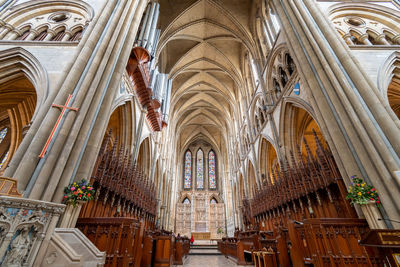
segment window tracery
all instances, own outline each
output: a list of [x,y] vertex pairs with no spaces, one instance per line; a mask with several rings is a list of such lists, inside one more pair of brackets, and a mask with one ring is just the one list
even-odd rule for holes
[[216,157],[214,151],[210,150],[208,158],[209,162],[209,171],[208,175],[209,179],[209,189],[215,189],[217,188],[216,175]]
[[293,84],[293,79],[295,76],[296,70],[296,66],[293,59],[290,55],[287,49],[279,49],[276,53],[277,53],[273,61],[271,69],[272,69],[271,74],[271,84],[273,99],[273,103],[277,103],[283,93],[287,90],[289,86]]
[[47,2],[44,1],[34,5],[23,4],[2,18],[3,27],[0,27],[0,40],[39,41],[79,41],[86,27],[93,16],[93,11],[91,7],[85,3],[79,4],[72,2],[70,6],[63,1],[57,1]]
[[197,167],[196,174],[196,188],[199,189],[203,189],[204,187],[204,154],[202,150],[203,149],[199,149],[197,153],[197,162],[196,169]]
[[[338,8],[332,15],[332,22],[340,35],[348,45],[400,45],[400,27],[398,27],[400,20],[395,20],[387,14],[383,14],[381,10],[375,10],[371,7],[368,11],[360,12],[359,14]],[[385,19],[382,19],[381,16],[385,16]]]
[[185,162],[184,167],[185,165],[184,174],[184,189],[190,189],[191,187],[191,182],[192,168],[191,170],[192,162],[192,155],[190,151],[191,150],[187,150],[185,154]]

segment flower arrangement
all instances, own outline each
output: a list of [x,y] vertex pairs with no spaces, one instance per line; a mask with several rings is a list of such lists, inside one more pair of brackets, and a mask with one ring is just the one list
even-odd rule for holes
[[349,199],[352,205],[357,204],[363,205],[367,204],[371,201],[374,201],[378,207],[380,204],[380,200],[377,192],[375,188],[371,185],[366,184],[366,183],[363,179],[359,178],[356,176],[351,176],[352,180],[351,184],[348,189],[348,193],[345,199]]
[[223,234],[223,229],[220,227],[218,227],[217,230],[217,234]]
[[74,182],[64,189],[65,194],[63,199],[63,203],[72,203],[74,207],[75,205],[76,207],[77,201],[88,201],[93,199],[95,191],[92,185],[90,185],[88,181],[85,179],[83,179],[79,182]]

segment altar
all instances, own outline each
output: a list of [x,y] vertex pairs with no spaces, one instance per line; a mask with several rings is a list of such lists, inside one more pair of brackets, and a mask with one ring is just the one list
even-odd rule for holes
[[194,232],[190,233],[193,235],[195,241],[198,240],[210,240],[211,238],[211,233],[209,232]]

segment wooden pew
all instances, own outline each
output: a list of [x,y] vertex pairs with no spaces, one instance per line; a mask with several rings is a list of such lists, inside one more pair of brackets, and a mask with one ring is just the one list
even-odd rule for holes
[[175,238],[172,234],[171,232],[162,231],[161,233],[158,233],[158,235],[154,236],[155,241],[155,245],[153,261],[153,266],[156,267],[168,267],[172,265],[173,263],[173,258],[175,251]]
[[[368,225],[364,219],[328,218],[321,218],[317,219],[308,219],[304,220],[303,225],[298,225],[294,228],[298,235],[298,241],[294,242],[292,251],[302,251],[303,255],[293,254],[291,259],[295,262],[304,262],[304,264],[311,264],[316,267],[331,266],[345,266],[352,267],[354,266],[367,267],[384,266],[384,261],[379,255],[375,254],[359,244],[362,237],[369,229]],[[291,227],[288,231],[292,231]]]
[[155,240],[153,237],[154,232],[152,231],[146,231],[145,235],[143,239],[143,251],[141,261],[141,267],[150,267],[152,266],[153,248],[155,244]]
[[76,227],[82,231],[93,243],[100,251],[106,251],[106,267],[129,266],[139,267],[140,265],[142,253],[142,241],[144,233],[144,224],[135,219],[129,218],[80,218],[77,222]]
[[[222,254],[235,260],[238,265],[251,265],[252,263],[251,253],[253,250],[260,249],[261,245],[259,241],[259,231],[246,231],[242,232],[238,231],[235,234],[236,237],[231,238],[227,237],[222,238],[222,240],[218,242],[218,248]],[[248,256],[246,260],[246,255]]]
[[253,260],[255,267],[268,267],[279,266],[277,261],[276,252],[270,247],[269,249],[263,248],[263,250],[259,251],[253,251],[252,254]]
[[183,265],[184,260],[187,256],[189,252],[190,248],[190,241],[188,237],[185,237],[177,236],[175,240],[175,250],[173,263],[176,265]]

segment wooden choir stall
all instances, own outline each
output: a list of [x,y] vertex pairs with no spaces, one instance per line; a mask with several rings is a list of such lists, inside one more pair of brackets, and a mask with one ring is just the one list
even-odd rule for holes
[[244,259],[246,250],[250,250],[252,254],[251,263],[257,266],[322,266],[397,266],[389,264],[386,255],[396,255],[398,248],[392,243],[390,248],[383,246],[376,239],[377,234],[368,234],[370,230],[366,220],[359,219],[354,209],[346,198],[347,190],[336,165],[331,151],[325,146],[314,131],[314,137],[316,150],[312,152],[305,139],[305,155],[298,148],[296,158],[294,153],[290,153],[290,163],[288,159],[283,165],[288,166],[285,170],[275,170],[268,178],[264,179],[262,187],[255,194],[253,199],[242,200],[242,220],[248,231],[237,231],[234,238],[223,238],[218,245],[219,249],[223,254],[236,260],[237,264],[251,264]]
[[[183,260],[188,254],[190,247],[188,237],[175,238],[172,233],[155,229],[157,202],[155,196],[157,195],[154,183],[149,179],[132,158],[131,149],[118,140],[117,134],[112,141],[112,133],[111,129],[105,137],[98,156],[90,181],[96,191],[94,200],[87,203],[83,206],[76,225],[100,250],[106,252],[106,266],[167,266],[182,264]],[[160,131],[164,125],[155,109],[160,105],[152,97],[152,91],[149,87],[150,79],[148,65],[150,58],[148,51],[141,47],[134,47],[131,52],[126,69],[140,103],[147,111],[146,117],[153,131]]]

